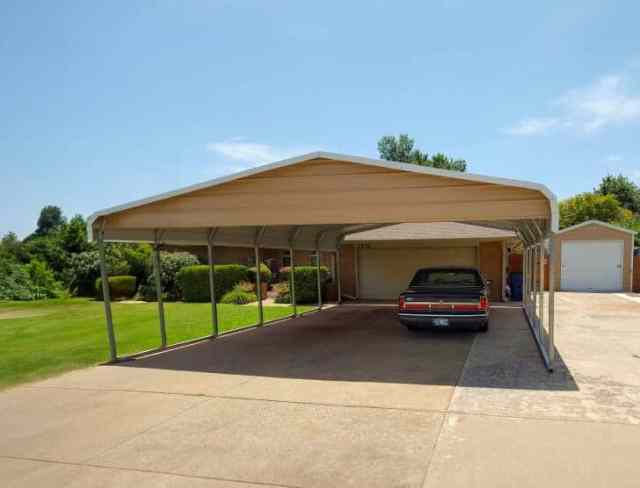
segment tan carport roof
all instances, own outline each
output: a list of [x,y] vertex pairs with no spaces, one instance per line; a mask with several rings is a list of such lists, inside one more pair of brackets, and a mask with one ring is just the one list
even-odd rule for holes
[[161,242],[167,244],[206,245],[213,228],[216,245],[252,247],[257,243],[266,248],[289,248],[292,238],[297,249],[335,250],[344,236],[355,232],[401,223],[424,222],[462,222],[489,227],[515,230],[524,241],[534,242],[559,227],[556,197],[545,186],[535,183],[456,172],[409,164],[323,152],[314,152],[167,193],[97,212],[89,218],[89,232],[92,239],[96,230],[103,230],[105,241]]

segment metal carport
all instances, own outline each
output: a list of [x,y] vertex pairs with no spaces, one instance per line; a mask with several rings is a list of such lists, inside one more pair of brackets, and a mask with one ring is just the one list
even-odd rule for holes
[[[341,242],[347,234],[382,226],[414,222],[466,222],[484,226],[515,230],[525,246],[525,288],[523,308],[546,366],[550,369],[555,353],[553,338],[554,316],[554,278],[550,279],[549,302],[545,310],[542,288],[544,269],[542,255],[547,252],[544,241],[558,231],[558,212],[556,198],[545,186],[535,183],[456,172],[409,164],[323,152],[314,152],[167,193],[97,212],[89,218],[89,238],[98,242],[103,282],[107,279],[103,241],[154,243],[154,262],[159,292],[159,267],[158,250],[160,245],[207,245],[209,252],[211,290],[215,279],[212,255],[215,245],[246,247],[254,248],[258,263],[261,248],[289,249],[293,258],[295,250],[335,252],[339,261]],[[108,287],[103,287],[111,360],[118,360]],[[161,340],[160,349],[167,347],[162,300],[158,292]],[[212,338],[218,333],[215,297],[212,301]],[[553,273],[553,246],[549,246],[550,272]],[[260,297],[258,326],[263,323]]]

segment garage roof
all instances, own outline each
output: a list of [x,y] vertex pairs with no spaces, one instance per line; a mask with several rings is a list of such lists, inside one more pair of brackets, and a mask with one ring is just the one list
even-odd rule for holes
[[212,235],[217,245],[253,246],[257,243],[265,247],[287,248],[293,238],[296,248],[334,250],[343,237],[352,233],[402,223],[447,222],[456,221],[507,229],[537,229],[538,235],[557,229],[558,214],[555,196],[544,186],[536,183],[450,171],[410,164],[324,152],[315,152],[97,212],[89,218],[89,231],[92,239],[96,230],[101,230],[106,241],[134,241],[192,245],[206,244]]
[[364,241],[429,240],[468,239],[502,239],[515,238],[516,234],[512,231],[454,222],[437,222],[433,223],[410,223],[400,224],[354,233],[346,237],[344,241]]
[[592,225],[596,225],[607,228],[613,230],[630,234],[635,236],[636,232],[632,230],[597,220],[590,220],[563,229],[557,232],[559,234],[565,233],[584,227]]

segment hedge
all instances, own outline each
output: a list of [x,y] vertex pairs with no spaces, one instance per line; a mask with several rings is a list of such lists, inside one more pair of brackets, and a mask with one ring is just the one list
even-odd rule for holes
[[[260,273],[261,283],[270,283],[272,279],[272,272],[264,263],[260,263]],[[256,267],[255,266],[248,268],[248,277],[251,282],[254,283],[256,282]]]
[[[315,303],[318,301],[317,288],[317,272],[315,266],[295,266],[295,278],[296,303]],[[328,267],[320,266],[321,286],[325,295],[326,285],[329,279]],[[277,301],[280,303],[286,303],[290,301],[288,290],[279,295]],[[284,277],[288,283],[290,275],[288,272]]]
[[[132,298],[136,292],[136,276],[122,275],[120,276],[110,276],[108,279],[111,300],[126,299]],[[100,277],[95,281],[95,286],[98,300],[103,298],[102,282]]]
[[[184,302],[209,302],[211,298],[209,290],[209,265],[195,265],[183,268],[177,274],[176,279],[178,286],[181,291]],[[248,279],[248,270],[246,266],[235,264],[227,265],[215,265],[215,287],[216,297],[218,301],[238,283]]]

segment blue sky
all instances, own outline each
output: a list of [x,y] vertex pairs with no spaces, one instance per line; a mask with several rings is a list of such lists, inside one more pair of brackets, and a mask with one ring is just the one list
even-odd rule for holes
[[12,230],[23,236],[32,231],[41,206],[59,204],[67,216],[99,209],[315,149],[376,157],[376,141],[384,134],[410,133],[423,151],[440,151],[469,160],[471,172],[545,182],[560,197],[591,190],[607,172],[622,172],[640,182],[640,2],[465,2],[452,0],[439,2],[159,1],[92,2],[4,1],[0,7],[0,192],[0,235]]

